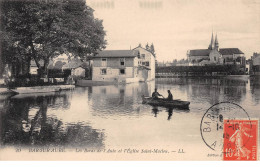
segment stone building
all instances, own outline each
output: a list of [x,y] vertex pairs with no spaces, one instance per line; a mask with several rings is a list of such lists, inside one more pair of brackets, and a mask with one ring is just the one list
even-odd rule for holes
[[107,50],[101,51],[95,56],[93,56],[92,73],[92,81],[102,81],[117,82],[121,83],[122,82],[126,83],[142,81],[147,81],[151,80],[155,78],[155,59],[152,53],[141,47],[138,47],[132,50]]
[[253,75],[260,75],[260,53],[255,52],[251,58],[250,69],[250,73]]
[[213,64],[217,65],[230,64],[234,64],[245,65],[245,58],[244,54],[240,49],[236,48],[219,48],[219,44],[218,39],[216,34],[215,38],[214,40],[213,33],[212,34],[211,41],[207,49],[202,49],[188,50],[187,52],[187,56],[190,65],[213,65]]
[[155,55],[148,50],[140,46],[137,47],[132,50],[134,50],[138,51],[138,61],[139,73],[139,78],[144,81],[147,81],[155,79]]

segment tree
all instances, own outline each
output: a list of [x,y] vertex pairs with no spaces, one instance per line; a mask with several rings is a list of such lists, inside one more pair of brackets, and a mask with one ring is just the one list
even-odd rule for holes
[[172,63],[173,63],[174,67],[177,63],[177,59],[174,59]]
[[155,53],[155,49],[153,43],[152,43],[150,47],[151,54],[152,52],[155,56],[156,54]]
[[146,45],[146,50],[150,51],[150,48],[148,42]]
[[[17,1],[5,0],[2,2],[1,19],[3,22],[1,28],[1,36],[3,36],[3,41],[1,42],[2,50],[2,55],[4,54],[5,59],[9,59],[10,62],[15,58],[25,59],[30,62],[31,58],[35,61],[38,68],[42,68],[44,73],[47,73],[47,69],[50,59],[51,59],[63,53],[70,53],[81,58],[85,58],[87,55],[94,54],[94,55],[100,50],[105,49],[106,42],[104,38],[106,33],[105,32],[101,20],[94,18],[93,9],[86,5],[85,0],[44,0],[46,1],[38,0],[29,0]],[[39,61],[41,60],[45,61],[43,67],[40,66]]]

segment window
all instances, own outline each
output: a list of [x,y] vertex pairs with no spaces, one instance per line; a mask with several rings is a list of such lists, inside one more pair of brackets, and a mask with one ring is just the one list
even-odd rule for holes
[[120,58],[120,65],[123,66],[125,65],[125,59],[124,58]]
[[101,75],[106,75],[107,73],[107,69],[101,69]]
[[145,59],[145,54],[141,54],[141,58],[144,59]]
[[120,75],[124,75],[125,73],[125,69],[120,69]]
[[142,62],[142,65],[145,65],[145,62]]
[[145,66],[149,66],[149,62],[145,62]]
[[107,59],[106,58],[102,58],[101,61],[101,65],[102,67],[106,67],[107,65]]
[[216,61],[216,57],[214,57],[214,61]]

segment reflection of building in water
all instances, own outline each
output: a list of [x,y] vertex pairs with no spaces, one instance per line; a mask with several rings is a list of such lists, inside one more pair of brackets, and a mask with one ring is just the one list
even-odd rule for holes
[[241,102],[241,100],[245,98],[246,92],[246,87],[247,81],[242,80],[224,79],[226,78],[217,79],[213,79],[201,78],[199,79],[192,79],[188,81],[192,83],[189,84],[190,93],[189,94],[192,101],[196,101],[201,102],[201,100],[207,101],[208,102],[212,105],[222,101],[229,101],[231,100],[235,102]]
[[260,77],[258,76],[254,76],[256,77],[250,77],[250,89],[253,101],[257,104],[259,104],[260,102]]
[[139,106],[137,104],[141,104],[142,100],[141,96],[143,95],[147,96],[151,96],[152,92],[153,91],[155,87],[155,82],[153,81],[149,81],[151,82],[137,83],[122,85],[115,85],[105,86],[91,87],[91,90],[92,94],[90,95],[93,103],[92,108],[96,111],[101,111],[104,113],[111,114],[115,114],[122,111],[129,112],[135,112]]
[[2,131],[1,136],[1,142],[5,145],[29,145],[60,146],[64,146],[71,147],[75,146],[94,147],[103,147],[103,141],[104,137],[103,133],[99,132],[88,125],[83,125],[79,123],[73,124],[64,124],[62,120],[58,119],[55,115],[48,115],[48,110],[56,110],[58,113],[58,108],[66,109],[69,105],[68,94],[64,93],[65,94],[56,94],[55,95],[31,97],[18,98],[14,98],[10,99],[10,103],[7,107],[7,112],[1,118],[1,122],[3,126],[1,128]]

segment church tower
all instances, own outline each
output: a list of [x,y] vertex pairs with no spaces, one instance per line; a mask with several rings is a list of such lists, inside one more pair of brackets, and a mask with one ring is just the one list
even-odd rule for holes
[[212,33],[211,42],[208,48],[208,49],[212,50],[213,48],[213,40],[214,42],[213,35],[213,31]]
[[214,46],[214,49],[219,50],[219,45],[217,37],[217,34],[216,34]]

